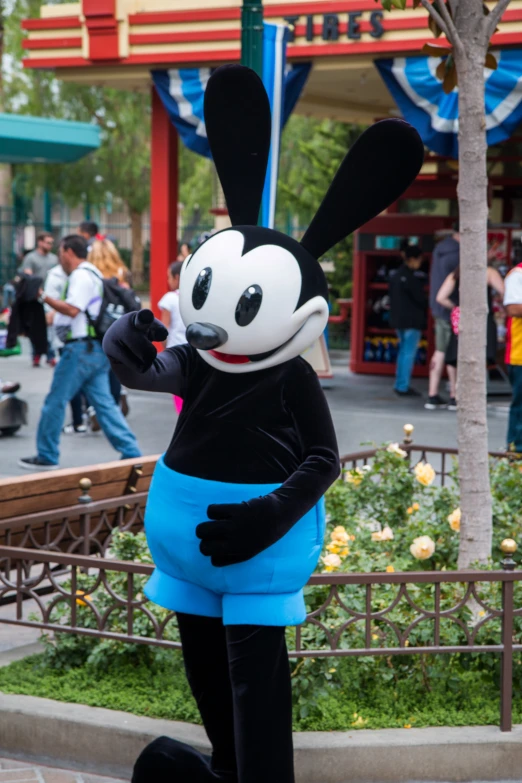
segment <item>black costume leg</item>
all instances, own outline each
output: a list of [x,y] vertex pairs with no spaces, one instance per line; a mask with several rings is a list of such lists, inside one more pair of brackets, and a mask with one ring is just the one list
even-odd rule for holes
[[292,728],[292,707],[290,670],[287,652],[284,627],[244,625],[236,626],[226,626],[230,674],[234,704],[235,738],[239,783],[294,783]]
[[135,765],[132,783],[237,783],[232,698],[228,664],[226,632],[221,619],[177,613],[187,678],[196,701],[208,736],[213,749],[212,758],[205,756],[190,746],[166,737],[159,738],[145,748]]

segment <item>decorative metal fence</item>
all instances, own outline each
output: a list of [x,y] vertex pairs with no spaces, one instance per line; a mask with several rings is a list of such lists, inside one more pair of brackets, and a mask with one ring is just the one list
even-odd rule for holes
[[[522,571],[517,571],[510,555],[514,545],[506,543],[502,570],[344,574],[319,574],[312,576],[305,592],[310,611],[304,624],[291,632],[290,657],[392,656],[414,654],[495,653],[501,658],[501,731],[511,731],[513,654],[522,651]],[[174,648],[181,647],[174,614],[147,602],[142,588],[153,571],[153,565],[111,559],[110,542],[116,530],[141,530],[146,491],[89,503],[89,482],[83,481],[81,502],[71,507],[3,520],[0,524],[0,623],[35,627],[47,631]],[[449,460],[456,450],[431,448],[402,443],[411,462],[426,459],[438,464],[439,481],[446,482],[451,471]],[[375,454],[375,449],[344,456],[341,463],[350,468],[365,465]],[[1,608],[15,604],[15,612]],[[492,457],[506,457],[498,451]]]

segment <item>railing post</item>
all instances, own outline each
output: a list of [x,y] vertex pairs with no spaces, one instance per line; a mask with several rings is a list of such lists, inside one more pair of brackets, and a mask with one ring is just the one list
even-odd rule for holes
[[[502,732],[510,732],[512,728],[512,688],[513,666],[513,635],[514,585],[513,581],[504,581],[502,585],[502,642],[501,665],[501,719],[500,728]],[[517,548],[516,542],[511,539],[505,539],[500,546],[506,556],[502,562],[502,566],[505,571],[514,571],[516,564],[512,557]]]
[[[80,527],[83,540],[82,553],[87,556],[90,554],[90,514],[86,513],[81,515],[80,520]],[[91,480],[87,478],[82,478],[79,483],[82,494],[78,499],[79,504],[90,504],[92,500],[91,496],[88,494],[92,486]]]

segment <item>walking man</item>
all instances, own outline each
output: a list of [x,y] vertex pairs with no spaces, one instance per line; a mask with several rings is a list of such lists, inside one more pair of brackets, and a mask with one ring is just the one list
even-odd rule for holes
[[522,453],[522,264],[519,264],[510,271],[505,279],[504,305],[507,316],[506,354],[505,360],[512,389],[512,398],[509,416],[507,439],[508,450],[513,450],[518,453]]
[[98,317],[103,295],[103,280],[98,270],[87,261],[87,241],[79,235],[69,235],[60,244],[60,262],[68,278],[62,300],[51,298],[42,291],[41,301],[56,311],[55,325],[58,335],[64,342],[63,353],[54,374],[52,384],[43,406],[37,432],[37,456],[21,459],[18,464],[22,467],[31,470],[47,470],[59,467],[59,441],[68,402],[81,390],[95,410],[101,428],[112,445],[124,458],[141,457],[137,441],[110,392],[108,377],[109,363],[95,334],[91,321]]
[[450,320],[450,312],[436,301],[437,295],[443,283],[451,272],[455,271],[459,264],[460,236],[456,227],[451,236],[447,236],[436,245],[433,254],[430,275],[430,290],[429,294],[430,306],[435,323],[435,350],[430,362],[429,385],[429,396],[424,408],[431,410],[446,408],[456,410],[456,367],[447,366],[448,377],[450,382],[450,398],[449,405],[439,394],[439,387],[445,366],[445,357],[452,332]]

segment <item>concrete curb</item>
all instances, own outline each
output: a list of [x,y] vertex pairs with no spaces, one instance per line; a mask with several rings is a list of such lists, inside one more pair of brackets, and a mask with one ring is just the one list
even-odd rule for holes
[[[522,726],[518,726],[510,733],[501,733],[497,727],[366,730],[347,732],[303,732],[295,735],[296,774],[298,783],[395,783],[422,782],[467,783],[471,781],[520,781],[522,777]],[[209,748],[202,727],[178,722],[139,717],[127,713],[25,696],[0,693],[0,755],[23,758],[128,779],[135,759],[144,746],[160,735],[171,736],[204,750]]]

